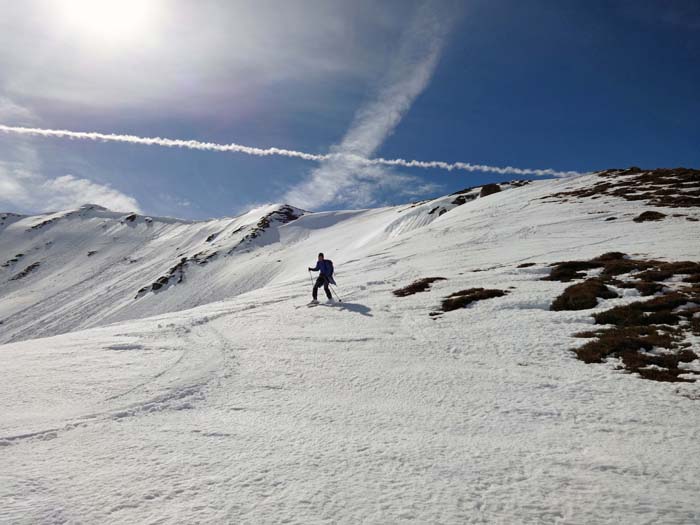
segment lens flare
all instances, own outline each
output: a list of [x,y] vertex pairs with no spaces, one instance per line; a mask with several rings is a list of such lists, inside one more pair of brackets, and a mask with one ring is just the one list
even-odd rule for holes
[[55,7],[59,19],[61,19],[67,30],[77,35],[82,35],[97,43],[117,44],[137,40],[149,31],[149,27],[155,22],[158,4],[157,0],[72,0],[61,2],[56,2]]

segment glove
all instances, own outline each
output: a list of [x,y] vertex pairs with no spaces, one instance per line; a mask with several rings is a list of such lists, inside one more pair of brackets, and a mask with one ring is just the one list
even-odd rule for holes
[[308,271],[312,271],[312,267],[311,269],[309,266]]

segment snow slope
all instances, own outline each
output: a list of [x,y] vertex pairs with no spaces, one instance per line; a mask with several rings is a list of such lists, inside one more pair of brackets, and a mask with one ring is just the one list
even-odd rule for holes
[[[594,310],[552,312],[548,306],[567,284],[543,279],[551,262],[588,258],[612,251],[670,260],[700,260],[698,208],[685,208],[659,222],[635,223],[632,219],[650,206],[616,197],[559,201],[549,196],[592,186],[597,176],[539,182],[455,204],[455,195],[420,204],[370,210],[310,213],[275,205],[236,218],[199,222],[118,215],[95,206],[39,217],[14,217],[0,232],[0,254],[3,259],[21,258],[0,270],[0,461],[0,523],[322,523],[466,523],[699,523],[700,436],[699,383],[658,383],[616,371],[612,363],[589,365],[576,359],[571,349],[581,344],[572,334],[591,328],[591,313],[639,299],[632,294],[602,301]],[[311,283],[306,269],[320,250],[335,261],[342,303],[306,308]],[[470,287],[499,288],[509,294],[435,317],[429,315],[446,295]],[[425,292],[398,299],[391,291],[427,275],[445,277]],[[37,261],[39,265],[20,279],[10,280]],[[169,277],[160,289],[147,289],[163,276]]]

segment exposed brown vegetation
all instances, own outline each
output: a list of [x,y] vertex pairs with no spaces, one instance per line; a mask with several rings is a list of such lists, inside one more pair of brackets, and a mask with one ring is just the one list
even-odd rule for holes
[[[619,252],[611,252],[587,261],[567,261],[553,265],[549,280],[567,281],[584,277],[583,270],[594,268],[601,269],[598,276],[570,286],[552,304],[551,310],[594,308],[597,304],[597,297],[613,298],[617,295],[608,287],[635,288],[644,296],[656,295],[649,299],[615,307],[592,314],[595,324],[613,327],[577,334],[578,337],[595,338],[574,351],[578,358],[588,363],[598,363],[609,357],[618,357],[624,369],[639,374],[641,378],[662,381],[694,382],[695,378],[679,376],[690,373],[679,365],[699,358],[696,352],[689,348],[693,344],[685,340],[691,334],[700,337],[700,263],[692,261],[665,262],[654,260],[632,259]],[[674,289],[667,288],[661,283],[673,277],[677,282]]]
[[441,304],[441,308],[442,312],[447,312],[463,308],[474,302],[487,299],[504,296],[509,293],[508,291],[496,289],[470,288],[453,293],[443,300]]
[[594,278],[575,284],[567,287],[561,295],[557,297],[550,307],[550,310],[556,311],[569,310],[581,310],[593,308],[597,306],[598,298],[610,299],[618,297],[618,294],[608,288],[600,279]]
[[569,198],[599,198],[603,196],[612,196],[621,198],[631,201],[643,201],[652,206],[676,208],[681,207],[700,207],[700,170],[684,168],[643,170],[637,167],[632,167],[627,169],[614,169],[603,171],[596,174],[603,180],[587,188],[554,194],[547,197],[563,201]]
[[601,269],[601,276],[606,280],[614,276],[650,268],[657,264],[664,264],[656,261],[636,260],[630,259],[624,254],[620,252],[609,252],[598,257],[587,261],[567,261],[551,264],[552,269],[549,275],[542,280],[551,280],[563,282],[568,282],[575,279],[585,278],[586,274],[582,272],[594,269]]
[[432,283],[438,281],[447,279],[441,277],[429,277],[425,278],[422,278],[415,281],[407,286],[393,291],[393,294],[398,297],[404,297],[412,295],[416,293],[427,291],[430,287]]
[[576,279],[585,278],[585,273],[583,271],[599,268],[603,266],[603,262],[592,260],[594,261],[567,261],[554,264],[549,276],[542,279],[547,280],[566,282]]
[[535,265],[537,264],[533,262],[529,262],[527,263],[523,263],[518,265],[517,268],[525,268],[530,267]]
[[638,223],[652,221],[658,221],[664,219],[667,215],[656,211],[645,211],[638,216],[633,219],[633,221]]
[[[678,331],[662,331],[655,327],[626,327],[621,329],[603,330],[585,336],[598,338],[587,343],[575,351],[578,358],[588,363],[597,363],[608,357],[614,356],[620,358],[622,365],[627,371],[639,374],[641,378],[659,381],[672,382],[692,382],[696,380],[679,376],[688,372],[680,367],[680,363],[685,363],[693,361],[698,358],[697,354],[691,350],[687,349],[673,350],[682,338]],[[662,353],[657,350],[664,349],[667,351]]]

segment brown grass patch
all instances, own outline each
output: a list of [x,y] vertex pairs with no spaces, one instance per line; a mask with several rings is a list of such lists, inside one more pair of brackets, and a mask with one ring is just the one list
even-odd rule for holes
[[[689,373],[678,365],[683,362],[690,362],[698,358],[696,353],[688,349],[678,349],[679,343],[683,339],[682,330],[672,329],[663,330],[657,327],[643,326],[604,330],[588,335],[579,334],[598,338],[587,343],[575,350],[577,357],[587,363],[599,363],[609,357],[618,357],[622,362],[623,368],[631,373],[637,373],[644,379],[668,382],[694,382],[694,379],[682,378],[678,375]],[[648,353],[655,349],[664,349],[669,353]]]
[[441,304],[441,308],[442,312],[447,312],[463,308],[474,302],[482,300],[504,296],[509,293],[509,291],[496,289],[470,288],[453,293],[443,300]]
[[645,211],[638,216],[633,219],[633,221],[638,223],[652,221],[658,221],[664,219],[667,215],[660,212],[654,211]]
[[599,198],[603,196],[612,196],[631,201],[645,201],[649,206],[674,208],[683,207],[700,207],[700,170],[685,168],[643,170],[637,167],[633,167],[626,169],[614,169],[603,171],[597,174],[602,180],[586,188],[554,194],[546,197],[556,199],[563,203],[570,198]]
[[404,297],[412,295],[416,293],[428,291],[427,290],[431,287],[432,283],[438,281],[447,279],[441,277],[429,277],[423,278],[417,280],[405,287],[395,290],[392,292],[395,296],[400,297]]
[[[678,376],[690,373],[679,365],[699,358],[687,338],[691,334],[700,335],[700,263],[693,261],[666,262],[654,260],[632,259],[620,252],[610,252],[588,261],[569,261],[553,264],[549,279],[563,281],[580,278],[582,270],[601,267],[600,276],[569,286],[552,304],[551,310],[572,310],[596,307],[598,297],[615,297],[607,285],[638,289],[642,295],[654,297],[594,313],[593,318],[597,325],[612,325],[612,327],[579,333],[574,336],[593,339],[574,351],[577,357],[587,363],[599,363],[610,357],[619,357],[623,369],[639,374],[641,378],[659,381],[695,382],[694,378]],[[673,290],[664,287],[662,282],[678,276],[685,276]]]
[[651,296],[656,294],[662,292],[663,286],[657,282],[643,281],[636,281],[629,283],[632,287],[638,290],[642,296]]
[[688,303],[689,299],[686,295],[676,292],[671,293],[642,302],[635,302],[622,306],[618,306],[606,311],[594,314],[595,324],[612,324],[618,326],[648,326],[660,324],[677,325],[681,319],[677,313],[673,313],[673,310]]
[[576,310],[582,310],[596,307],[598,302],[598,298],[609,299],[618,297],[618,294],[611,290],[598,278],[593,278],[580,283],[575,284],[567,287],[561,295],[557,297],[550,307],[551,311]]

